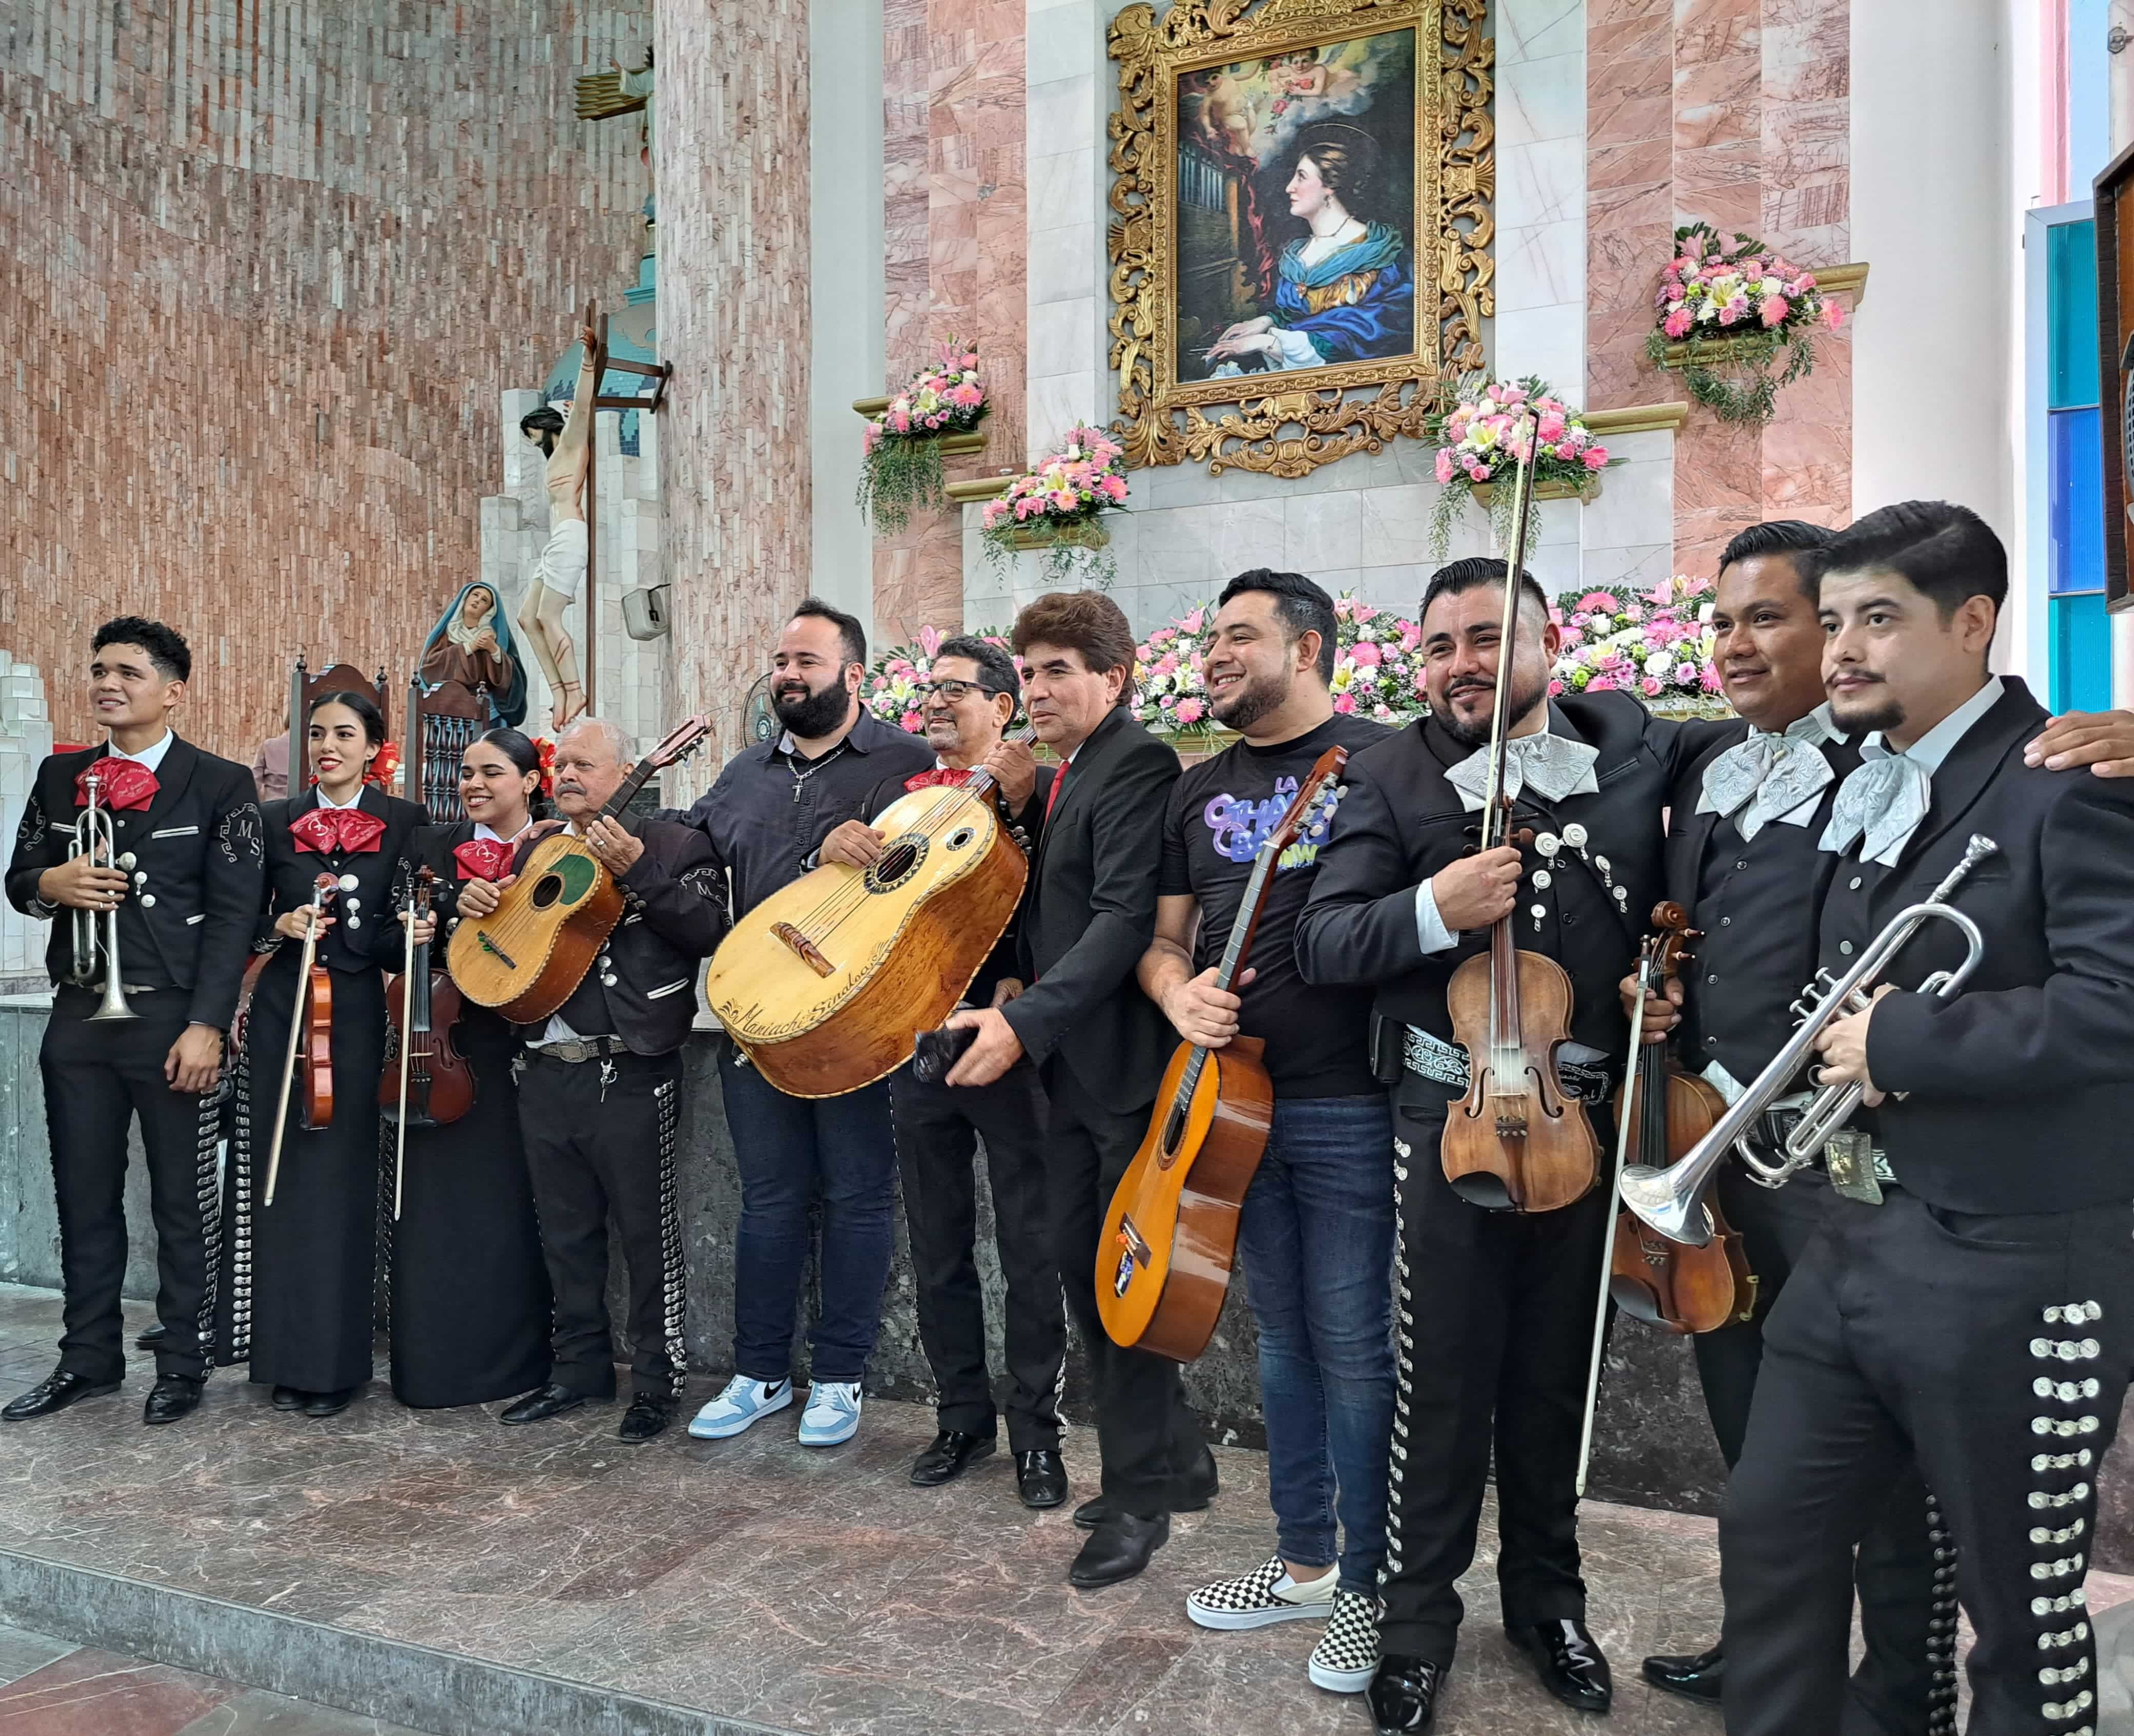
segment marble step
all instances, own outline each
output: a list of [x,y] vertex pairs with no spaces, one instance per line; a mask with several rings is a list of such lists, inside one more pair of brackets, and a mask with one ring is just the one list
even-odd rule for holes
[[605,1689],[171,1589],[12,1550],[0,1550],[0,1622],[444,1736],[799,1736],[782,1729]]

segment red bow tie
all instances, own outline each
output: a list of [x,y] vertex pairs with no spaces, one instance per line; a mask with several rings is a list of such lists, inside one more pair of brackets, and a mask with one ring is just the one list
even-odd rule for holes
[[76,775],[76,805],[88,806],[87,784],[93,779],[99,784],[99,801],[102,806],[113,810],[146,810],[160,788],[157,779],[147,766],[137,761],[113,756],[95,759]]
[[374,815],[356,808],[327,809],[320,807],[306,813],[291,823],[290,831],[297,849],[315,853],[375,853],[386,823]]
[[961,786],[968,782],[972,774],[971,771],[939,767],[912,776],[906,780],[905,786],[908,792],[934,786]]
[[499,839],[474,839],[455,846],[451,853],[458,863],[457,876],[461,879],[477,878],[493,883],[509,873],[514,853],[512,845]]

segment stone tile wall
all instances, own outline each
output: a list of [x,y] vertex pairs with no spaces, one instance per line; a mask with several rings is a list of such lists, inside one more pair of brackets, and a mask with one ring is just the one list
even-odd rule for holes
[[61,739],[89,733],[75,689],[89,629],[113,613],[160,614],[187,632],[196,656],[186,733],[240,761],[279,728],[294,651],[405,672],[444,602],[478,569],[478,502],[491,483],[500,392],[544,377],[580,303],[634,281],[645,186],[634,121],[596,127],[572,118],[572,79],[647,40],[649,5],[374,3],[232,8],[205,0],[143,0],[114,9],[61,0],[17,10],[0,46],[0,294],[11,409],[0,428],[0,510],[8,580],[0,589],[0,644],[45,673]]

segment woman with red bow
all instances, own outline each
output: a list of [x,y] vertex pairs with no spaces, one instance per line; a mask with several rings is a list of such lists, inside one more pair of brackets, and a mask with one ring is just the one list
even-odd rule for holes
[[[264,805],[268,892],[255,946],[273,955],[258,978],[244,1044],[237,1132],[231,1150],[232,1358],[242,1360],[249,1342],[251,1380],[272,1385],[275,1409],[326,1417],[346,1408],[370,1378],[381,1168],[378,1087],[386,1043],[383,970],[401,967],[407,931],[396,917],[426,815],[421,806],[389,795],[371,779],[387,733],[379,708],[368,696],[343,690],[319,696],[308,714],[308,749],[316,781],[302,794]],[[316,921],[316,961],[326,966],[331,990],[332,1116],[323,1128],[303,1126],[302,1063],[286,1119],[273,1204],[263,1197],[292,1018],[310,988],[299,972],[303,940],[314,926],[313,894],[322,875],[332,883]]]
[[[544,1385],[549,1376],[551,1298],[520,1131],[513,1059],[519,1046],[512,1027],[495,1011],[465,1000],[453,1036],[476,1082],[473,1108],[449,1125],[408,1129],[402,1213],[395,1227],[391,1284],[390,1367],[393,1391],[403,1404],[420,1408],[468,1405],[508,1397]],[[471,743],[462,756],[459,788],[466,820],[424,829],[414,845],[418,859],[436,873],[435,908],[441,925],[454,919],[459,889],[475,878],[497,883],[509,877],[516,852],[554,824],[534,817],[545,781],[542,748],[517,729],[496,728]]]

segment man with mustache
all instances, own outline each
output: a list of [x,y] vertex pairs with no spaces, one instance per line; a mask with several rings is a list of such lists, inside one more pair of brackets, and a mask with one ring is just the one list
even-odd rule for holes
[[[1837,1019],[1821,1036],[1818,1084],[1860,1086],[1863,1105],[1826,1148],[1830,1205],[1766,1325],[1756,1395],[1721,1521],[1727,1729],[1736,1736],[1819,1736],[1843,1726],[1854,1550],[1914,1461],[1936,1497],[1945,1531],[1934,1554],[1936,1591],[1960,1597],[1977,1637],[1968,1661],[1972,1736],[2095,1729],[2100,1691],[2082,1580],[2096,1545],[2098,1468],[2114,1437],[2134,1349],[2134,1259],[2123,1139],[2134,1105],[2134,786],[2035,764],[2045,713],[2018,679],[1990,675],[1987,660],[2009,582],[2004,548],[1976,514],[1944,502],[1909,501],[1866,515],[1826,550],[1819,588],[1825,686],[1834,723],[1863,734],[1861,765],[1841,783],[1819,844],[1834,859],[1819,925],[1819,963],[1835,977],[1849,970],[1900,910],[1928,897],[1981,837],[1996,844],[1951,896],[1983,939],[1977,968],[1953,999],[1920,991],[1928,974],[1963,960],[1963,939],[1946,922],[1922,928],[1895,956],[1866,1009]],[[1953,1615],[1935,1631],[1937,1716],[1954,1728]]]
[[[830,1446],[851,1439],[859,1423],[864,1366],[876,1341],[892,1249],[895,1151],[886,1081],[829,1099],[799,1099],[776,1089],[730,1043],[719,1062],[722,1099],[743,1188],[735,1258],[735,1373],[724,1391],[701,1409],[689,1429],[698,1439],[729,1439],[793,1401],[791,1352],[803,1274],[811,1242],[810,1204],[822,1203],[819,1313],[811,1336],[811,1385],[798,1437],[803,1445]],[[872,717],[859,699],[867,660],[864,629],[856,618],[811,597],[789,619],[774,655],[773,706],[784,733],[736,754],[686,819],[706,834],[729,878],[736,918],[818,864],[818,851],[834,828],[869,812],[869,795],[880,783],[929,768],[934,756],[923,740]]]
[[[900,1067],[889,1086],[915,1274],[920,1336],[936,1385],[939,1433],[910,1468],[915,1487],[941,1487],[996,1451],[997,1417],[991,1389],[979,1277],[975,1260],[976,1192],[973,1158],[983,1138],[1005,1294],[1007,1431],[1021,1501],[1033,1510],[1060,1506],[1067,1497],[1058,1406],[1065,1351],[1065,1315],[1045,1183],[1046,1100],[1035,1066],[1025,1057],[991,1084],[956,1089]],[[908,793],[954,789],[982,766],[997,781],[997,809],[1026,852],[1036,849],[1055,769],[1038,766],[1026,743],[1002,742],[1020,705],[1021,679],[1010,654],[982,638],[958,636],[942,642],[932,657],[921,699],[926,741],[938,758],[932,769],[879,783],[862,810],[878,816]],[[1023,991],[1017,920],[1012,920],[958,1003],[964,1008],[1002,1008]],[[881,857],[889,834],[861,819],[840,824],[823,843],[822,858],[865,869]]]

